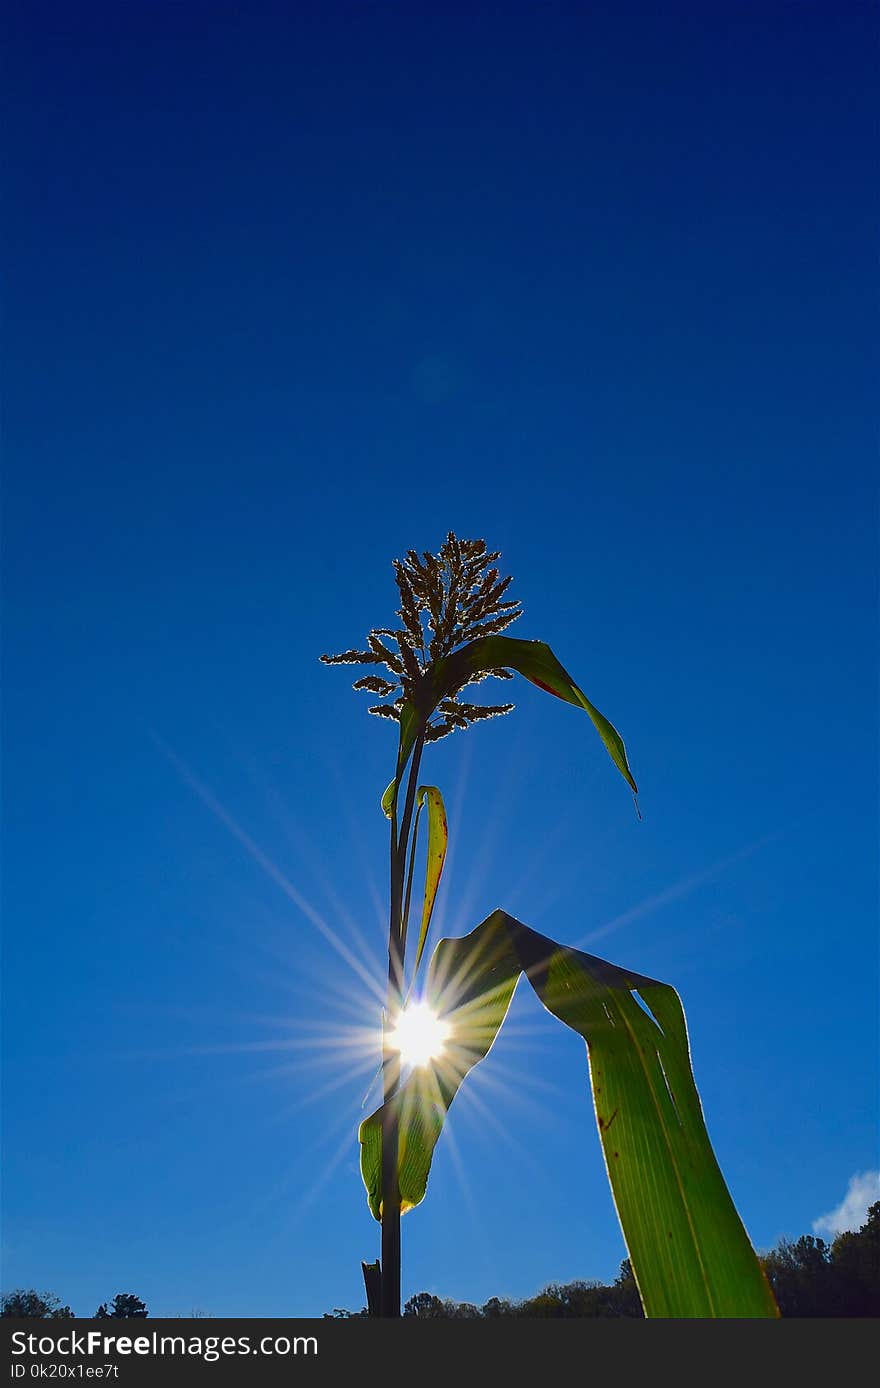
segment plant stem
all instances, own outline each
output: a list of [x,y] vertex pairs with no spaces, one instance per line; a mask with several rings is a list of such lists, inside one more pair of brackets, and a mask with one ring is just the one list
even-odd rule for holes
[[405,806],[398,837],[396,810],[392,817],[391,836],[391,876],[387,995],[383,1040],[382,1194],[381,1275],[380,1315],[391,1319],[400,1316],[401,1261],[400,1252],[400,1197],[398,1175],[399,1122],[396,1107],[391,1101],[398,1090],[400,1078],[400,1055],[388,1042],[389,1029],[402,1003],[404,977],[402,904],[408,843],[424,736],[424,729],[416,740],[408,782]]
[[418,834],[418,829],[422,807],[420,804],[416,809],[409,855],[409,865],[406,880],[406,887],[402,913],[401,936],[401,951],[405,959],[411,898]]

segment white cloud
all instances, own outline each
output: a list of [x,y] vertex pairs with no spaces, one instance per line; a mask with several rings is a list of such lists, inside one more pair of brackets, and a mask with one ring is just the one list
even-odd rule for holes
[[825,1235],[832,1238],[841,1232],[858,1230],[865,1222],[867,1210],[870,1205],[880,1200],[880,1171],[869,1171],[855,1174],[851,1177],[846,1194],[839,1206],[814,1221],[813,1229],[816,1234]]

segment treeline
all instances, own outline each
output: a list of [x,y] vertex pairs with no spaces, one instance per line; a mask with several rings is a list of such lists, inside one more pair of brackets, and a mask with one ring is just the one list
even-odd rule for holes
[[[17,1289],[2,1296],[0,1303],[0,1316],[5,1317],[40,1319],[68,1319],[75,1317],[69,1306],[62,1305],[58,1297],[50,1293],[39,1293],[34,1290]],[[146,1305],[138,1296],[127,1293],[118,1295],[109,1303],[102,1303],[94,1314],[96,1318],[145,1318],[149,1315]]]
[[[842,1233],[830,1244],[807,1234],[796,1241],[783,1240],[760,1259],[783,1317],[880,1317],[880,1201],[868,1209],[866,1222],[859,1231]],[[551,1284],[533,1297],[520,1301],[492,1298],[482,1306],[442,1299],[424,1291],[407,1301],[403,1314],[408,1317],[466,1319],[508,1317],[569,1318],[582,1317],[644,1317],[629,1260],[625,1260],[612,1284],[578,1281],[563,1285]],[[367,1316],[366,1308],[356,1313],[337,1308],[328,1315],[334,1317]]]
[[[839,1234],[831,1244],[809,1235],[795,1241],[783,1240],[760,1259],[783,1317],[880,1317],[880,1201],[869,1208],[865,1224],[858,1231]],[[455,1302],[423,1291],[406,1302],[404,1316],[418,1318],[483,1319],[506,1317],[572,1318],[644,1316],[629,1261],[624,1259],[614,1283],[577,1281],[566,1284],[551,1284],[532,1297],[517,1301],[494,1297],[481,1306]],[[74,1313],[53,1294],[18,1289],[1,1296],[0,1317],[71,1319]],[[96,1308],[96,1318],[145,1318],[149,1314],[144,1300],[127,1292]],[[324,1318],[345,1318],[367,1316],[366,1308],[357,1312],[336,1308]]]
[[533,1317],[537,1318],[634,1317],[642,1318],[643,1312],[629,1260],[621,1262],[619,1275],[612,1284],[578,1281],[567,1284],[550,1284],[533,1297],[517,1302],[494,1297],[479,1308],[471,1304],[441,1300],[429,1293],[421,1293],[406,1302],[403,1315],[421,1318],[468,1318]]

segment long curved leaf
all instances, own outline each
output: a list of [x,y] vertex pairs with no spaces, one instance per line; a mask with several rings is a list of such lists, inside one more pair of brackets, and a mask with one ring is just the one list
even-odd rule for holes
[[[692,1071],[684,1013],[673,988],[547,939],[499,910],[463,939],[439,942],[428,976],[429,999],[455,1028],[455,989],[447,972],[445,988],[434,992],[437,959],[455,958],[459,977],[466,980],[472,1026],[479,1016],[484,991],[493,1028],[486,1052],[503,1019],[493,1001],[505,989],[510,1000],[520,970],[524,969],[545,1007],[586,1040],[595,1112],[609,1179],[646,1315],[654,1317],[773,1317],[779,1313],[712,1151]],[[482,1055],[476,1052],[460,1075],[442,1059],[428,1072],[415,1072],[396,1097],[401,1117],[401,1190],[408,1208],[424,1197],[433,1151],[447,1110],[466,1072]],[[362,1173],[369,1193],[376,1191],[382,1150],[376,1151],[375,1128],[381,1125],[381,1110],[362,1125]]]
[[415,743],[419,728],[431,715],[442,699],[457,691],[471,675],[481,671],[502,668],[515,670],[540,688],[588,712],[612,760],[635,794],[637,787],[629,766],[623,739],[613,726],[586,697],[544,642],[517,639],[499,635],[482,637],[464,646],[429,669],[419,687],[414,702],[405,702],[401,710],[398,774],[399,778]]

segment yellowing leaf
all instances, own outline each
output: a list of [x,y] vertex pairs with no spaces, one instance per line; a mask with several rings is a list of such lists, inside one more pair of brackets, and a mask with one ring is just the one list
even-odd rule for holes
[[380,804],[383,812],[387,818],[391,819],[392,817],[396,794],[397,781],[395,777],[389,784],[382,796]]
[[418,805],[420,809],[427,803],[428,815],[428,838],[424,898],[413,977],[417,974],[428,931],[446,854],[448,841],[448,828],[445,808],[441,793],[436,786],[421,786],[418,790]]

